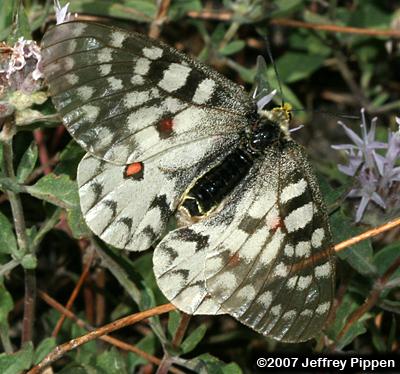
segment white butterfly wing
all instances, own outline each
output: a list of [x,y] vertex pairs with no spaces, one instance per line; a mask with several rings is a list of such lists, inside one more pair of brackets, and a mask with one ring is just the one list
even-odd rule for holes
[[174,148],[165,153],[133,166],[137,166],[136,174],[129,173],[129,166],[117,165],[97,158],[87,153],[80,163],[78,170],[78,180],[81,208],[86,221],[91,230],[103,240],[115,247],[138,251],[147,249],[158,239],[165,229],[168,221],[175,210],[181,196],[190,182],[212,164],[218,162],[225,156],[226,152],[221,152],[222,145],[230,147],[238,140],[234,137],[226,137],[220,136],[201,140]]
[[[265,155],[265,159],[256,161],[250,173],[227,199],[221,211],[199,223],[171,232],[156,248],[153,261],[158,284],[168,299],[180,309],[188,313],[201,314],[229,313],[243,323],[264,334],[283,341],[301,341],[309,339],[321,330],[331,306],[334,282],[334,266],[331,259],[331,237],[325,211],[315,179],[303,152],[300,147],[293,143],[283,151],[273,150]],[[314,256],[326,249],[328,254],[319,258]]]
[[42,49],[44,74],[54,103],[70,133],[85,150],[105,160],[120,164],[126,164],[147,159],[172,148],[208,137],[227,134],[236,134],[248,125],[247,114],[255,112],[255,105],[242,88],[206,66],[155,40],[149,39],[143,35],[93,23],[71,22],[59,25],[49,30],[44,36]]

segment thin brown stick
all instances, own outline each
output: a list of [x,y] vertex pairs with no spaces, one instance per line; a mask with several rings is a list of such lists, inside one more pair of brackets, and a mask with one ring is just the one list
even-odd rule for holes
[[[50,158],[48,154],[48,151],[46,146],[44,133],[43,130],[39,129],[33,132],[34,137],[38,147],[40,164],[43,165],[48,165],[49,163]],[[46,166],[45,168],[44,166],[44,174],[48,174],[52,171],[50,166]]]
[[39,373],[43,369],[68,352],[80,346],[81,345],[98,338],[104,335],[122,328],[133,324],[150,317],[166,313],[176,309],[173,305],[169,303],[141,312],[127,316],[105,325],[79,337],[73,339],[66,343],[60,345],[55,348],[37,365],[31,369],[28,373],[33,374]]
[[95,320],[95,325],[98,326],[104,324],[106,320],[106,304],[104,294],[106,284],[105,269],[102,267],[98,267],[95,271],[94,278],[96,287],[95,300],[95,313],[96,311]]
[[[72,306],[82,287],[89,273],[91,265],[94,255],[94,251],[92,251],[79,279],[74,288],[67,303],[65,308],[68,310],[71,310]],[[66,314],[62,314],[57,322],[55,327],[52,333],[52,336],[55,337],[57,336],[61,328],[66,317]]]
[[202,10],[204,11],[190,11],[186,14],[191,18],[195,18],[212,20],[227,21],[231,20],[233,16],[233,13],[229,11],[220,11],[216,12],[216,11]]
[[396,38],[400,38],[400,31],[396,30],[388,29],[364,28],[351,27],[326,24],[309,23],[301,21],[289,19],[271,19],[270,24],[288,27],[301,28],[309,29],[332,32],[354,34],[374,36],[380,36]]
[[[310,29],[322,31],[353,34],[388,37],[395,38],[400,38],[400,31],[391,29],[362,28],[325,24],[309,23],[307,22],[283,18],[279,18],[275,19],[269,19],[269,24],[287,27]],[[191,11],[186,14],[192,18],[209,19],[223,21],[229,21],[233,18],[233,13],[228,11],[219,12],[211,11]]]
[[178,348],[180,345],[186,332],[187,328],[188,328],[191,317],[191,315],[185,313],[181,313],[181,318],[177,329],[173,338],[172,343],[173,348]]
[[[375,281],[373,288],[368,297],[363,304],[352,313],[347,320],[344,326],[337,336],[336,341],[340,341],[343,336],[348,332],[352,325],[356,322],[366,313],[373,308],[380,298],[381,293],[385,286],[388,281],[393,274],[400,266],[400,258],[398,258],[387,270],[384,274]],[[333,343],[328,349],[333,350],[336,348],[336,343]]]
[[316,263],[328,258],[335,252],[337,253],[348,247],[349,247],[362,241],[378,235],[384,232],[394,228],[400,225],[400,217],[387,223],[382,225],[366,231],[356,236],[336,244],[333,248],[329,248],[321,251],[308,258],[301,261],[293,265],[293,271],[298,271],[305,268],[312,266]]
[[160,34],[162,25],[165,21],[167,18],[168,11],[170,6],[171,0],[160,0],[158,8],[156,17],[152,23],[151,23],[148,35],[152,38],[158,38]]
[[[41,299],[56,310],[62,314],[67,318],[72,320],[79,326],[90,331],[95,328],[83,320],[79,318],[72,312],[59,303],[46,293],[40,290],[38,293]],[[160,365],[161,360],[156,357],[149,354],[133,345],[132,345],[110,336],[105,335],[98,338],[113,345],[121,349],[132,352],[142,357],[148,361],[156,365]],[[180,370],[173,368],[169,371],[175,374],[184,374]]]
[[384,232],[392,229],[400,225],[400,217],[382,225],[366,231],[356,236],[341,242],[335,245],[334,248],[335,252],[337,253],[348,247],[358,243],[369,238],[376,236]]

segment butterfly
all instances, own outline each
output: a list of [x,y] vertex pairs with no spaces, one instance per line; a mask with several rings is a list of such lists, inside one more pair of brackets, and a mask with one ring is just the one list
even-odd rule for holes
[[[70,134],[87,152],[79,164],[77,177],[82,213],[90,229],[104,241],[118,248],[139,251],[155,246],[153,258],[154,271],[158,285],[166,297],[180,310],[190,314],[229,314],[260,333],[281,341],[294,342],[309,340],[322,330],[332,305],[334,293],[334,268],[331,233],[325,207],[315,175],[303,148],[291,139],[289,130],[290,110],[285,106],[266,111],[241,87],[205,65],[158,41],[137,33],[93,23],[74,21],[55,26],[46,33],[42,42],[43,70],[53,102]],[[178,228],[164,235],[171,217],[177,217]]]

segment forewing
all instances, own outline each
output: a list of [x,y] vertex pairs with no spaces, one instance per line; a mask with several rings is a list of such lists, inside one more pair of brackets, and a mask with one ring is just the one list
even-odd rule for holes
[[254,103],[240,87],[204,65],[155,40],[149,39],[143,35],[93,23],[71,22],[55,26],[44,35],[42,49],[44,73],[54,103],[70,133],[87,151],[105,160],[121,164],[144,160],[178,145],[199,140],[205,137],[236,133],[248,125],[246,116],[255,111]]
[[147,249],[156,241],[165,229],[169,219],[175,210],[181,195],[186,189],[188,184],[200,173],[226,155],[221,149],[225,147],[229,147],[237,140],[234,136],[227,138],[223,136],[203,139],[193,143],[174,148],[164,154],[152,158],[142,163],[138,162],[130,165],[117,165],[100,159],[88,153],[80,162],[78,170],[78,180],[81,208],[86,222],[93,232],[106,242],[116,247],[125,249],[138,251]]
[[[294,342],[308,340],[317,334],[324,325],[332,303],[334,280],[334,266],[331,256],[331,236],[325,211],[314,175],[304,154],[299,146],[292,144],[282,151],[273,150],[265,155],[265,159],[257,162],[244,181],[227,200],[225,206],[221,212],[197,224],[175,231],[167,236],[156,249],[154,256],[155,271],[158,283],[163,292],[178,308],[191,313],[228,313],[259,332],[283,341]],[[201,291],[202,299],[193,298],[195,287]],[[201,308],[207,301],[213,308]],[[327,250],[326,256],[318,256],[323,250]]]

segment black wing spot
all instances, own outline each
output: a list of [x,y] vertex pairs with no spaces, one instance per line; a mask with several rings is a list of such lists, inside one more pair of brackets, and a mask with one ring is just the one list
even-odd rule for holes
[[239,224],[238,228],[250,235],[254,233],[258,227],[258,226],[260,219],[257,219],[252,217],[248,215],[246,215]]
[[178,233],[180,238],[180,239],[184,240],[188,242],[195,242],[196,244],[196,251],[198,251],[204,248],[208,245],[209,240],[209,236],[208,235],[204,235],[197,233],[189,228],[181,228]]
[[168,219],[171,216],[173,212],[171,210],[167,201],[167,198],[165,194],[163,194],[155,197],[151,203],[149,209],[150,210],[154,208],[159,208],[161,212],[161,218],[164,220]]
[[112,212],[112,217],[116,217],[117,213],[117,202],[112,200],[105,200],[104,203],[105,206],[109,208]]

